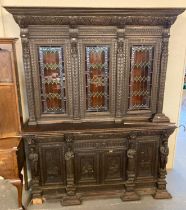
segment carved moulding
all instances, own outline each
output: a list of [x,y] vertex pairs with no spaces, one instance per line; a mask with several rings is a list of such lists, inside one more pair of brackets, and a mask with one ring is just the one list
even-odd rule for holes
[[5,7],[9,12],[13,14],[15,20],[21,27],[25,27],[29,25],[101,25],[108,26],[113,25],[117,26],[130,25],[153,25],[151,26],[162,25],[168,27],[173,24],[176,19],[177,15],[184,11],[184,9],[150,9],[151,8],[145,9],[127,9],[121,8],[117,9],[101,8],[49,8],[29,7],[25,8],[21,7]]

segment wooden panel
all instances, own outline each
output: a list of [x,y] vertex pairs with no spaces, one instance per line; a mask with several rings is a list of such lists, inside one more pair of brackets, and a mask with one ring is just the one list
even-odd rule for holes
[[125,180],[125,176],[126,170],[125,165],[126,167],[126,152],[122,151],[112,151],[115,149],[113,148],[106,152],[104,152],[103,157],[103,167],[100,168],[102,168],[103,178],[103,182],[105,183],[109,182],[111,183]]
[[87,152],[79,152],[75,154],[75,173],[76,183],[79,184],[86,184],[90,183],[91,184],[95,184],[99,182],[99,157],[97,153],[95,152],[89,151],[85,151]]
[[0,175],[7,179],[19,178],[18,177],[18,170],[16,154],[16,149],[10,149],[8,150],[0,151]]
[[[154,140],[145,141],[141,140],[139,142],[137,153],[138,164],[137,165],[137,177],[140,178],[150,178],[155,177],[157,176],[156,172],[157,170],[157,166],[158,148],[158,141]],[[148,137],[151,138],[153,137]],[[145,137],[144,138],[145,140]]]
[[0,48],[0,83],[5,82],[11,82],[13,81],[12,68],[11,54],[12,53],[7,50]]
[[40,149],[40,158],[41,156],[40,164],[41,180],[43,185],[54,184],[64,184],[65,172],[65,166],[63,156],[64,156],[63,147],[62,145],[42,145]]
[[18,112],[18,108],[16,99],[16,95],[15,88],[13,85],[9,86],[3,85],[5,86],[0,86],[0,129],[0,138],[5,137],[13,136],[18,135],[20,129],[19,125]]

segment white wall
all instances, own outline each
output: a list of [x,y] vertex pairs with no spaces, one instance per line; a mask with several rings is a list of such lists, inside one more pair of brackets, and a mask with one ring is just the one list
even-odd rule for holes
[[[174,24],[171,29],[171,34],[169,48],[168,70],[166,80],[164,106],[163,110],[166,115],[170,118],[172,122],[178,123],[182,92],[184,74],[186,43],[186,11],[183,14],[179,16]],[[45,0],[36,1],[26,0],[1,0],[0,5],[5,6],[39,6],[70,7],[142,7],[140,8],[149,7],[157,7],[155,8],[164,7],[186,7],[186,0],[178,0],[174,1],[168,0],[124,0],[101,0],[103,1],[97,0],[92,1],[88,0],[62,0],[51,0],[53,1]],[[13,19],[13,18],[4,8],[0,10],[0,36],[5,37],[19,37],[19,28]],[[17,43],[17,55],[19,74],[20,83],[21,89],[21,93],[23,100],[22,102],[24,117],[26,121],[28,114],[25,89],[25,84],[22,57],[21,43],[20,40]],[[169,144],[170,152],[168,164],[168,168],[172,168],[174,159],[177,131],[169,138]]]

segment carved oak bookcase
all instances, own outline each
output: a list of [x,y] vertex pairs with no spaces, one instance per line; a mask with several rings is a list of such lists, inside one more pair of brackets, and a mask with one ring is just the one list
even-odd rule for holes
[[166,189],[166,167],[168,152],[168,137],[174,131],[175,127],[162,112],[168,53],[169,29],[176,19],[184,10],[180,9],[132,9],[70,8],[37,8],[6,7],[20,27],[23,51],[23,57],[26,79],[26,85],[29,113],[29,120],[23,128],[23,134],[26,147],[26,152],[32,178],[31,182],[32,196],[33,200],[45,198],[59,198],[63,205],[69,205],[80,204],[83,198],[91,196],[120,196],[123,201],[138,200],[142,194],[151,194],[155,198],[172,198]]

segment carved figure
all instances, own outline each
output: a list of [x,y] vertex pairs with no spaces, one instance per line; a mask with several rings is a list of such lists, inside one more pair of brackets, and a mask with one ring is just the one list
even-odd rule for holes
[[165,143],[160,148],[160,167],[161,169],[165,169],[167,163],[167,159],[169,152],[169,150],[167,142]]
[[31,148],[30,151],[29,158],[31,165],[31,170],[33,179],[34,178],[37,176],[38,168],[38,155],[39,154],[35,153],[34,148]]

